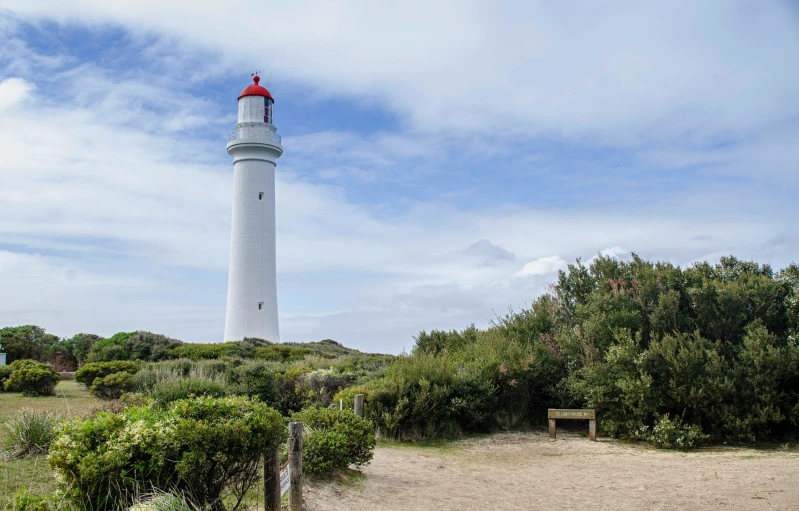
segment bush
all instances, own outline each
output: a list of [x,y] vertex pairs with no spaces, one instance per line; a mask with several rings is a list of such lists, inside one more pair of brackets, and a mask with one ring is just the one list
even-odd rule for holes
[[301,422],[312,430],[303,440],[303,469],[313,474],[325,474],[335,469],[343,469],[351,465],[358,467],[368,464],[372,458],[375,445],[374,426],[371,421],[357,417],[352,411],[329,408],[310,408],[294,415],[291,420]]
[[278,447],[286,439],[286,428],[279,414],[262,403],[238,397],[214,398],[206,397],[174,402],[168,408],[130,407],[117,414],[102,412],[85,419],[64,424],[50,448],[49,464],[58,474],[60,492],[78,508],[95,511],[113,510],[133,504],[134,496],[157,489],[181,492],[191,504],[215,511],[224,511],[223,501],[229,498],[237,503],[259,480],[259,462],[264,452]]
[[16,459],[31,456],[46,454],[49,450],[50,445],[56,434],[56,428],[62,419],[61,415],[53,414],[45,411],[41,411],[28,408],[23,408],[18,415],[4,424],[7,433],[4,439],[3,451],[6,457]]
[[113,373],[101,378],[99,377],[95,379],[89,390],[91,394],[101,399],[111,400],[112,399],[118,399],[124,394],[133,391],[136,386],[136,382],[133,376],[129,372],[123,371],[121,372]]
[[22,392],[26,396],[45,396],[54,395],[55,388],[60,380],[58,373],[49,365],[31,360],[18,360],[11,364],[12,372],[4,384],[5,390],[10,391]]
[[85,365],[78,370],[75,374],[74,379],[88,388],[92,386],[97,378],[101,379],[111,374],[122,372],[126,372],[132,375],[136,373],[139,369],[138,363],[127,361],[110,361],[108,362],[92,362]]
[[457,385],[457,368],[449,356],[420,353],[409,357],[399,357],[387,370],[385,377],[374,383],[371,401],[373,405],[369,417],[375,421],[382,435],[405,441],[415,441],[423,438],[450,437],[460,432],[461,428],[454,415],[451,406],[457,396],[455,392]]
[[198,377],[189,377],[163,381],[154,385],[153,387],[147,394],[155,403],[158,407],[163,407],[175,401],[196,397],[223,397],[228,393],[224,384],[220,381]]
[[276,406],[277,391],[274,374],[273,364],[262,362],[251,362],[232,369],[226,373],[228,387],[233,393],[248,396],[256,396],[263,402],[271,406]]
[[654,426],[650,431],[648,427],[643,427],[637,431],[637,437],[645,440],[659,448],[667,448],[683,450],[689,450],[699,446],[708,439],[708,435],[703,434],[700,426],[694,425],[686,425],[678,418],[671,419],[668,414],[666,414],[658,418]]

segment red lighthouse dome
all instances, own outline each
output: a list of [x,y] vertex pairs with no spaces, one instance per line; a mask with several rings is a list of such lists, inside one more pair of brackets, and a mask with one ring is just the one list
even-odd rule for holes
[[274,103],[274,99],[270,93],[267,89],[259,85],[260,77],[257,75],[253,75],[253,79],[254,83],[250,85],[243,90],[238,98],[239,100],[243,97],[248,96],[259,96],[268,98]]

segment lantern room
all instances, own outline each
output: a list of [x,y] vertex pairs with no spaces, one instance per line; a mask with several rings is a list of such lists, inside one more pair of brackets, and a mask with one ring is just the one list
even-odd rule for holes
[[259,85],[260,77],[255,73],[252,78],[254,83],[245,88],[241,93],[238,99],[238,123],[260,123],[273,124],[273,108],[274,100],[267,89]]

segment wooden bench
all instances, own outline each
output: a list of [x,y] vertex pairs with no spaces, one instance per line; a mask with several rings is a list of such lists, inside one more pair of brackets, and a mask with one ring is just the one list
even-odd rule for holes
[[596,413],[594,409],[548,409],[549,429],[549,436],[552,440],[556,439],[556,421],[559,419],[564,419],[589,420],[589,439],[596,442]]

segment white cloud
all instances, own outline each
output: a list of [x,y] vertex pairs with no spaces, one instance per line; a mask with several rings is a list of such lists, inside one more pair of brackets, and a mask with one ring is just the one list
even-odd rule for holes
[[574,8],[546,2],[501,2],[489,4],[451,0],[432,3],[410,0],[399,4],[344,2],[322,6],[314,2],[239,2],[232,8],[213,1],[172,2],[168,8],[156,0],[119,1],[89,0],[81,2],[6,0],[4,7],[24,19],[44,19],[94,24],[115,23],[140,33],[157,33],[219,53],[231,68],[260,62],[276,80],[309,84],[318,98],[344,94],[381,101],[421,130],[538,135],[558,139],[603,141],[624,144],[689,138],[712,143],[718,136],[735,137],[760,130],[765,126],[795,118],[799,102],[796,71],[785,67],[783,63],[799,60],[799,36],[794,29],[796,18],[789,2],[764,2],[742,6],[735,3],[675,1],[632,6],[628,3],[606,3]]
[[565,269],[568,263],[559,256],[545,256],[526,263],[522,268],[519,273],[520,276],[531,276],[551,274],[561,270]]
[[28,96],[30,91],[34,88],[33,85],[22,79],[13,77],[0,81],[0,111],[13,107],[24,101]]

